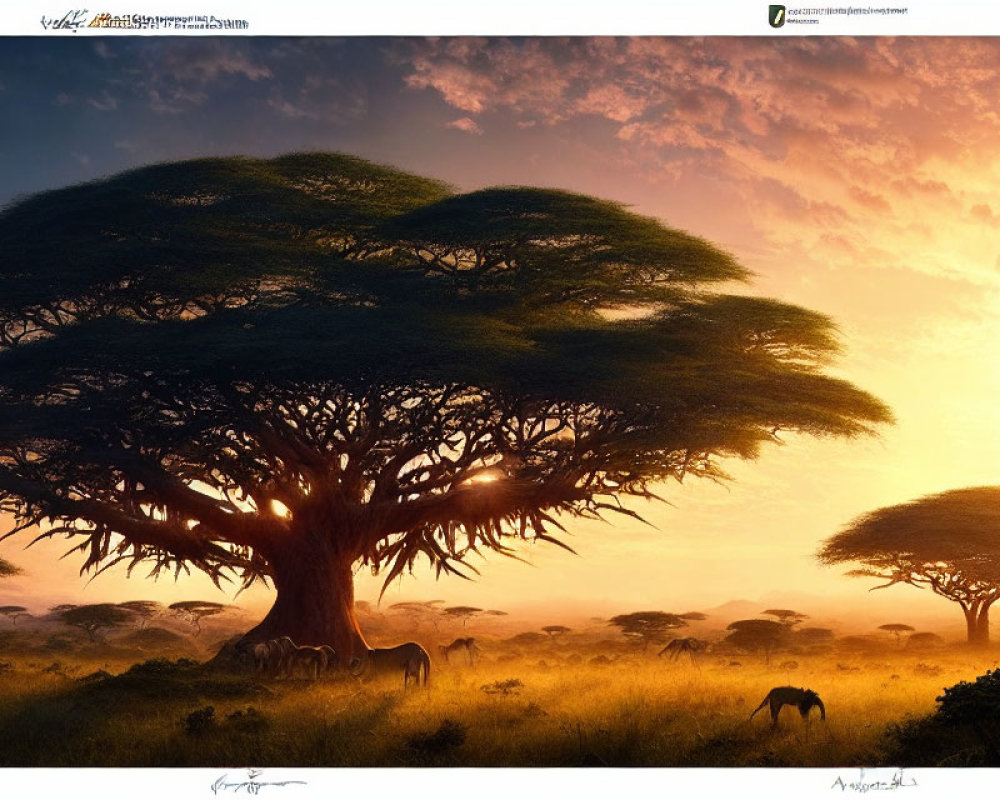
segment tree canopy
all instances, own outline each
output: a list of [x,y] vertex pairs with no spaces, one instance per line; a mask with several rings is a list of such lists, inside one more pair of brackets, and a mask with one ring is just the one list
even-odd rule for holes
[[677,614],[660,611],[644,611],[618,615],[609,619],[609,624],[619,627],[624,635],[639,638],[645,650],[650,643],[663,643],[673,636],[672,631],[679,628],[687,626],[687,621]]
[[789,609],[770,609],[761,612],[762,614],[776,617],[778,622],[790,628],[802,622],[809,617],[808,615]]
[[128,610],[110,603],[73,606],[62,609],[59,613],[59,617],[65,624],[83,629],[91,641],[97,641],[96,633],[100,630],[107,628],[115,628],[132,620],[134,614]]
[[724,641],[746,651],[753,652],[763,652],[766,662],[769,663],[771,654],[776,650],[790,643],[792,635],[790,626],[771,620],[749,619],[736,621],[727,626],[727,630],[732,632],[725,637]]
[[0,606],[0,614],[6,616],[15,624],[17,623],[17,619],[22,616],[29,616],[26,607],[15,605],[7,605],[5,606]]
[[180,601],[169,605],[168,609],[186,618],[189,623],[196,628],[196,636],[202,633],[201,621],[208,617],[218,615],[231,608],[219,602],[194,600],[192,601]]
[[440,572],[466,573],[468,555],[488,550],[511,554],[514,540],[556,541],[565,518],[631,512],[620,497],[653,497],[653,483],[688,475],[721,479],[726,457],[751,458],[783,431],[853,438],[891,419],[888,410],[872,396],[822,370],[839,349],[835,325],[821,314],[771,299],[711,291],[749,276],[733,257],[707,242],[611,202],[561,191],[507,186],[457,195],[442,183],[337,154],[299,154],[272,159],[222,158],[159,165],[30,198],[0,212],[0,510],[16,517],[14,532],[40,526],[40,537],[65,535],[75,541],[86,571],[149,562],[154,574],[198,568],[217,581],[234,576],[246,586],[262,578],[277,588],[276,605],[248,639],[286,634],[348,654],[364,646],[353,608],[353,570],[361,565],[383,573],[387,584],[424,557]]
[[0,557],[0,577],[7,577],[16,575],[22,573],[21,569],[12,563]]
[[980,487],[948,491],[901,504],[882,508],[861,516],[842,531],[828,539],[817,556],[822,563],[833,564],[856,562],[865,566],[847,573],[853,576],[878,578],[888,582],[873,589],[900,584],[924,587],[960,605],[966,618],[969,643],[989,642],[989,609],[1000,596],[1000,487]]

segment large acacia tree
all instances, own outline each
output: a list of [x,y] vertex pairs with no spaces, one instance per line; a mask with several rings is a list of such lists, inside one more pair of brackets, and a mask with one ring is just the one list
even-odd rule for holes
[[923,497],[910,502],[878,509],[862,516],[828,540],[818,554],[819,561],[827,564],[860,563],[863,567],[846,573],[850,576],[879,578],[888,582],[872,588],[879,589],[899,584],[925,588],[960,605],[966,621],[968,643],[984,644],[989,642],[989,610],[1000,597],[1000,487],[979,487],[951,491]]
[[865,434],[890,417],[883,404],[846,382],[823,375],[822,366],[837,350],[835,327],[825,316],[774,300],[708,292],[709,287],[748,278],[733,258],[705,241],[601,200],[559,191],[508,187],[455,195],[440,183],[342,155],[292,155],[270,160],[231,158],[158,165],[27,199],[0,213],[0,509],[16,517],[15,532],[40,526],[40,537],[67,536],[78,543],[85,570],[150,562],[154,572],[199,568],[215,579],[266,580],[277,590],[273,608],[244,642],[286,634],[301,644],[330,643],[345,657],[365,647],[353,606],[353,572],[368,567],[391,581],[424,557],[441,572],[462,571],[467,554],[487,550],[509,553],[516,540],[557,541],[561,520],[622,510],[621,496],[651,497],[653,483],[687,475],[720,479],[724,458],[752,458],[784,430],[831,437]]

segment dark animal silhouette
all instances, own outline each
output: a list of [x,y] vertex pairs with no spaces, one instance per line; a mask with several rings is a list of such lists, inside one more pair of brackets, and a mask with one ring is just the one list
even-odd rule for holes
[[439,651],[446,663],[449,663],[449,655],[453,652],[465,649],[470,665],[474,664],[474,658],[480,651],[476,644],[474,636],[473,637],[458,638],[448,645],[438,645]]
[[696,664],[695,658],[695,654],[704,650],[707,648],[707,642],[694,638],[679,638],[672,641],[663,648],[658,654],[659,657],[668,654],[671,661],[675,661],[680,658],[682,653],[688,653],[693,664]]
[[825,707],[817,693],[812,690],[787,686],[773,688],[750,716],[750,721],[759,710],[769,705],[772,719],[772,727],[776,727],[779,713],[783,705],[792,705],[798,709],[803,721],[807,721],[809,712],[814,705],[820,709],[821,719],[825,721]]

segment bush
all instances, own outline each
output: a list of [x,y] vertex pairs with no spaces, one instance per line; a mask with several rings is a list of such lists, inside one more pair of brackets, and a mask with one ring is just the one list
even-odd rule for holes
[[424,733],[415,734],[408,739],[407,746],[412,750],[425,755],[439,755],[463,745],[466,739],[467,727],[446,717],[441,723],[436,731],[430,734]]
[[208,706],[190,713],[184,720],[184,728],[186,733],[190,735],[199,735],[214,727],[216,723],[214,707]]
[[495,681],[491,684],[487,684],[480,687],[483,692],[490,695],[501,695],[505,697],[512,694],[517,694],[524,685],[517,677],[503,681]]
[[1000,766],[1000,668],[978,677],[974,682],[963,681],[945,689],[943,694],[937,698],[938,710],[932,715],[922,719],[910,720],[889,730],[889,736],[893,743],[891,758],[902,765],[927,766]]

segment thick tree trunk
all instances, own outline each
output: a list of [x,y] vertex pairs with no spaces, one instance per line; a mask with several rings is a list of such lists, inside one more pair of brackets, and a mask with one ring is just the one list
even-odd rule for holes
[[990,604],[984,603],[979,612],[976,623],[976,642],[984,646],[990,643],[989,614]]
[[976,601],[968,605],[962,604],[967,626],[967,644],[974,646],[986,646],[989,642],[989,604],[981,601]]
[[238,647],[244,647],[282,636],[289,636],[296,645],[330,645],[336,651],[340,665],[348,664],[350,659],[367,651],[368,647],[360,630],[354,607],[353,564],[355,559],[351,556],[333,552],[321,546],[296,543],[292,540],[268,556],[274,571],[273,580],[277,594],[274,604],[264,619],[243,637]]
[[974,644],[976,640],[977,618],[977,614],[975,609],[968,608],[963,605],[962,608],[965,618],[967,627],[967,642],[970,644]]

